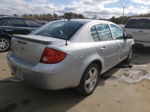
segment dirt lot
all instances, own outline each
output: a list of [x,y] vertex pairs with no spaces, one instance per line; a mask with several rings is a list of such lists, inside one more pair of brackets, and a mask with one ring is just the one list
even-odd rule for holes
[[74,89],[71,89],[59,91],[47,91],[34,88],[28,86],[18,82],[12,82],[8,80],[12,78],[10,72],[7,65],[6,57],[7,53],[1,53],[0,56],[0,112],[67,112],[65,111],[72,112],[149,112],[150,110],[150,54],[150,50],[145,48],[141,49],[137,48],[135,52],[134,58],[132,62],[133,68],[126,68],[123,66],[119,66],[112,69],[106,73],[101,77],[97,88],[95,92],[91,96],[85,97],[81,96],[74,91]]

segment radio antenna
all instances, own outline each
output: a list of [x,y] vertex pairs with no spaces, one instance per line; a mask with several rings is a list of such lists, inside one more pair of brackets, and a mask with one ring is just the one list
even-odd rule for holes
[[[65,17],[66,19],[65,15],[65,11],[63,16],[64,26],[65,24]],[[65,44],[67,47],[68,43],[68,40],[66,38],[65,40]]]

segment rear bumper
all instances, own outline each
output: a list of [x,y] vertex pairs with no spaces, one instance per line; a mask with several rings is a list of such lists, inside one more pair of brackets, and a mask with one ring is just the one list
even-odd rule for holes
[[145,47],[150,47],[150,42],[140,41],[135,40],[135,44],[144,46]]
[[38,87],[39,88],[51,90],[55,90],[59,89],[76,87],[79,84],[81,76],[80,71],[80,67],[77,62],[73,60],[69,57],[67,57],[67,59],[60,63],[56,64],[44,64],[40,63],[33,65],[34,64],[29,64],[17,58],[11,53],[9,53],[7,59],[8,57],[8,64],[11,70],[15,77],[32,86]]

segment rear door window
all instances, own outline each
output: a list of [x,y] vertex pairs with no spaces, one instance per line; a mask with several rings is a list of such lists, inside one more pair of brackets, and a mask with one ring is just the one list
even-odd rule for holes
[[125,27],[125,28],[129,28],[140,29],[150,29],[150,20],[148,19],[132,19],[128,21]]
[[112,36],[109,26],[106,24],[100,24],[93,26],[91,29],[91,34],[93,38],[94,41],[103,41],[112,40]]
[[108,40],[112,40],[112,36],[109,26],[106,24],[99,24],[101,25],[96,25],[97,32],[100,39],[100,40],[104,41]]

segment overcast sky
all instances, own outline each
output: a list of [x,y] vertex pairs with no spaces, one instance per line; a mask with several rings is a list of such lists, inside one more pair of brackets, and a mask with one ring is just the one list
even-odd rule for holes
[[0,0],[0,14],[43,14],[52,13],[53,11],[57,14],[61,14],[65,12],[72,12],[84,14],[85,16],[92,17],[105,18],[109,18],[113,16],[115,16],[117,17],[122,15],[122,6],[126,7],[125,8],[125,15],[132,15],[141,14],[150,13],[150,0]]

